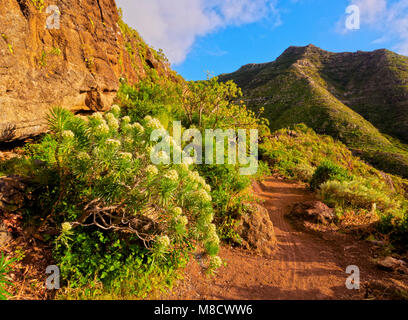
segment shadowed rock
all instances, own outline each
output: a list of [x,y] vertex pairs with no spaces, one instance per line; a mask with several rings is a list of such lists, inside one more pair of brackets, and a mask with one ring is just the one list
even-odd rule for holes
[[319,201],[309,201],[295,204],[292,209],[288,216],[293,218],[305,220],[310,221],[316,223],[328,224],[335,220],[336,216],[333,209],[330,208],[323,203]]

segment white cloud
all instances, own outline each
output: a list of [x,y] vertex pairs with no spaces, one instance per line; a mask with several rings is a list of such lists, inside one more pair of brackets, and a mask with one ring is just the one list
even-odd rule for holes
[[202,36],[228,26],[237,26],[252,23],[267,18],[273,19],[275,26],[280,24],[279,12],[276,8],[276,0],[116,0],[118,6],[122,8],[126,22],[137,30],[148,43],[158,49],[162,48],[172,63],[177,64],[183,62],[191,49],[197,37]]
[[373,42],[375,43],[381,43],[385,41],[393,41],[397,43],[393,49],[402,54],[408,55],[408,0],[350,0],[350,4],[356,4],[360,9],[362,27],[365,26],[382,33],[382,36],[378,39]]

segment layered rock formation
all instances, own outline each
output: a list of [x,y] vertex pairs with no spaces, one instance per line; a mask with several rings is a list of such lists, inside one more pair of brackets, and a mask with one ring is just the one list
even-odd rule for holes
[[106,110],[112,103],[119,87],[119,80],[122,76],[132,83],[145,76],[149,68],[154,68],[160,73],[168,73],[169,67],[156,52],[148,47],[135,31],[129,29],[122,23],[114,0],[2,0],[0,10],[0,142],[8,141],[44,132],[46,128],[45,116],[50,107],[58,105],[76,112],[99,110]]

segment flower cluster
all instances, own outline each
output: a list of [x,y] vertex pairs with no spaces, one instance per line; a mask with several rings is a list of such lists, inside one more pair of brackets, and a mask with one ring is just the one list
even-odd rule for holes
[[131,161],[133,157],[134,156],[130,153],[126,152],[120,152],[119,155],[120,158],[124,160]]
[[156,239],[156,243],[160,248],[165,249],[169,247],[171,242],[169,237],[166,235],[162,235],[164,236],[157,236]]
[[179,176],[176,170],[170,170],[163,176],[166,178],[174,182],[177,182],[179,178]]
[[157,118],[152,118],[149,116],[148,115],[145,119],[146,123],[146,127],[147,127],[153,130],[158,129],[163,129],[163,127],[160,121],[161,120],[155,119]]
[[97,112],[93,114],[90,118],[95,120],[99,122],[102,122],[104,119],[102,114],[98,112]]
[[[195,184],[198,186],[194,189],[198,189],[198,187],[202,187],[203,188],[202,192],[203,190],[202,194],[204,198],[207,198],[204,194],[204,191],[208,196],[209,191],[210,193],[211,191],[211,186],[207,184],[204,178],[200,176],[198,172],[196,171],[192,172],[189,172],[188,177],[191,183]],[[207,201],[211,201],[211,197],[210,196],[210,200]]]
[[174,207],[172,211],[175,216],[178,216],[182,215],[183,212],[181,208],[179,207]]
[[153,165],[149,165],[145,170],[148,175],[152,176],[156,176],[158,173],[158,169],[157,167]]
[[188,218],[185,216],[177,216],[175,219],[175,223],[178,224],[185,226],[188,224]]
[[218,256],[212,256],[210,259],[209,265],[209,269],[213,270],[217,269],[222,266],[223,263],[221,258]]
[[105,117],[108,125],[111,129],[116,130],[119,128],[119,120],[111,113],[107,113]]
[[145,129],[144,128],[140,123],[137,122],[133,124],[132,127],[133,128],[137,131],[137,133],[141,134],[144,133]]
[[75,136],[73,132],[69,130],[66,130],[62,132],[62,138],[66,140],[70,140],[74,139]]
[[106,141],[106,145],[109,147],[111,147],[115,149],[116,149],[120,148],[121,144],[122,143],[118,140],[114,139],[107,139]]
[[119,116],[121,111],[121,108],[117,105],[112,105],[111,109],[111,113],[112,112],[117,116]]
[[67,232],[71,230],[72,228],[72,227],[71,223],[67,222],[63,222],[65,223],[62,223],[62,230],[63,232]]
[[156,159],[159,164],[162,163],[168,163],[170,159],[170,158],[167,152],[163,151],[161,151],[156,154]]
[[128,123],[132,122],[131,121],[131,118],[129,116],[125,116],[122,118],[122,122],[127,124]]
[[106,122],[106,121],[102,120],[104,121],[99,125],[96,128],[96,133],[98,134],[105,135],[109,133],[110,129]]

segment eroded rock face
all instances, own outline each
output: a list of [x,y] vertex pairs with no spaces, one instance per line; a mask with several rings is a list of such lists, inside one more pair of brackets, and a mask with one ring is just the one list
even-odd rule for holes
[[330,208],[323,203],[319,201],[309,201],[295,204],[292,209],[288,216],[292,218],[298,218],[316,223],[328,224],[336,219],[336,216],[333,209]]
[[[167,64],[158,61],[149,48],[140,56],[134,39],[122,34],[118,24],[119,18],[118,11],[114,0],[45,0],[42,8],[40,0],[2,0],[0,10],[0,142],[37,134],[45,131],[46,125],[44,118],[50,107],[58,105],[73,111],[105,110],[110,107],[118,90],[120,76],[132,83],[145,76],[144,64],[154,68],[160,73],[167,71]],[[54,20],[50,19],[54,12],[47,12],[48,5],[56,5],[59,9],[59,29],[49,29],[45,26],[55,26]],[[132,50],[128,44],[132,42]]]

